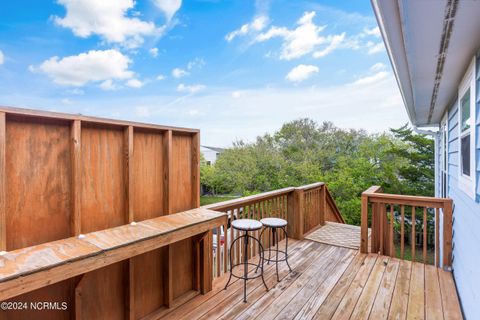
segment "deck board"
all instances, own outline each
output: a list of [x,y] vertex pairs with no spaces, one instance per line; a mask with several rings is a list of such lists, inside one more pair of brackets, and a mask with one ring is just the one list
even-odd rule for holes
[[429,266],[370,253],[362,254],[353,249],[325,244],[308,240],[289,241],[290,263],[293,270],[291,274],[284,263],[279,266],[280,282],[277,282],[274,264],[265,265],[265,279],[270,291],[266,291],[260,279],[249,281],[247,287],[247,303],[243,303],[243,281],[235,280],[225,291],[223,289],[228,278],[227,274],[215,280],[212,291],[204,295],[198,295],[189,301],[148,319],[283,319],[425,319],[462,319],[459,302],[451,273]]

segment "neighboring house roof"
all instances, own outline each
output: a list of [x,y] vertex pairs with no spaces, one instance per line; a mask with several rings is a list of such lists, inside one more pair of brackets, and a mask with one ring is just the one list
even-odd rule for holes
[[414,126],[431,126],[439,124],[446,108],[454,101],[458,90],[458,85],[461,80],[480,45],[480,1],[438,0],[412,1],[404,0],[371,0],[372,4],[409,117]]
[[226,148],[221,148],[217,147],[205,146],[203,145],[200,147],[204,148],[209,149],[216,152],[221,153],[226,150],[224,149]]

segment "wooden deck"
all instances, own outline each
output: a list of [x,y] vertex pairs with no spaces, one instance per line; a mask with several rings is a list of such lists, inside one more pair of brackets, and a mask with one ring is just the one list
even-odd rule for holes
[[282,263],[280,270],[281,281],[277,283],[272,263],[265,268],[265,279],[270,289],[267,293],[260,279],[250,280],[247,285],[247,303],[243,303],[243,282],[237,280],[225,290],[223,288],[227,280],[226,276],[219,278],[214,282],[213,290],[205,295],[199,295],[183,304],[157,315],[164,319],[327,319],[462,319],[457,295],[451,274],[434,267],[373,254],[362,254],[357,250],[320,243],[308,240],[299,241],[289,240],[290,263],[294,272],[290,273]]
[[[325,225],[308,234],[305,238],[306,239],[330,245],[338,246],[358,250],[360,245],[360,235],[361,227],[342,223],[329,222],[327,221]],[[370,235],[370,229],[369,232]]]

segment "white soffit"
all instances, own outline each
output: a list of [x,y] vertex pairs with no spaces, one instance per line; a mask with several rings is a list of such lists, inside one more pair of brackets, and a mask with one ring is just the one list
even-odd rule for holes
[[[414,125],[421,126],[438,124],[445,110],[452,102],[456,95],[459,83],[472,59],[480,45],[480,1],[460,0],[371,0],[379,24],[410,119]],[[446,48],[442,68],[440,54],[442,45]],[[448,24],[453,19],[452,30],[448,38]],[[436,78],[438,83],[435,90]]]

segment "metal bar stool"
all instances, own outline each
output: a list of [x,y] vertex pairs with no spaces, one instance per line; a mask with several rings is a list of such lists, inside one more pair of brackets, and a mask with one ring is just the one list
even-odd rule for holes
[[[264,259],[268,262],[266,263],[274,262],[276,263],[276,267],[277,281],[279,281],[278,262],[285,261],[291,273],[292,270],[288,262],[288,235],[286,230],[287,222],[286,220],[278,218],[265,218],[260,220],[260,221],[264,227],[260,234],[259,239],[262,239],[263,232],[268,229],[270,229],[272,233],[272,240],[277,249],[271,250],[270,236],[268,239],[269,248],[268,249],[269,255],[268,259]],[[278,229],[284,230],[285,238],[285,251],[279,250],[278,239]],[[276,254],[275,259],[271,259],[271,254],[272,250]],[[279,253],[283,254],[283,258],[279,258]]]
[[[238,220],[234,220],[231,225],[235,229],[240,231],[244,231],[244,234],[238,237],[231,243],[230,248],[230,275],[227,283],[224,289],[226,290],[231,280],[232,276],[244,280],[244,302],[247,302],[246,297],[247,284],[247,280],[253,279],[261,277],[264,285],[267,291],[269,291],[264,279],[263,274],[264,252],[263,247],[258,239],[257,239],[248,233],[250,232],[262,229],[262,223],[256,220],[250,219],[240,219]],[[249,239],[251,239],[254,243],[257,242],[259,247],[259,254],[260,256],[258,264],[248,263],[248,255]],[[233,249],[235,242],[240,240],[243,239],[243,262],[233,265]],[[260,267],[261,271],[260,275],[250,276],[248,275],[248,265],[256,266],[256,274]],[[234,274],[234,268],[241,265],[245,266],[243,276],[238,275]]]

